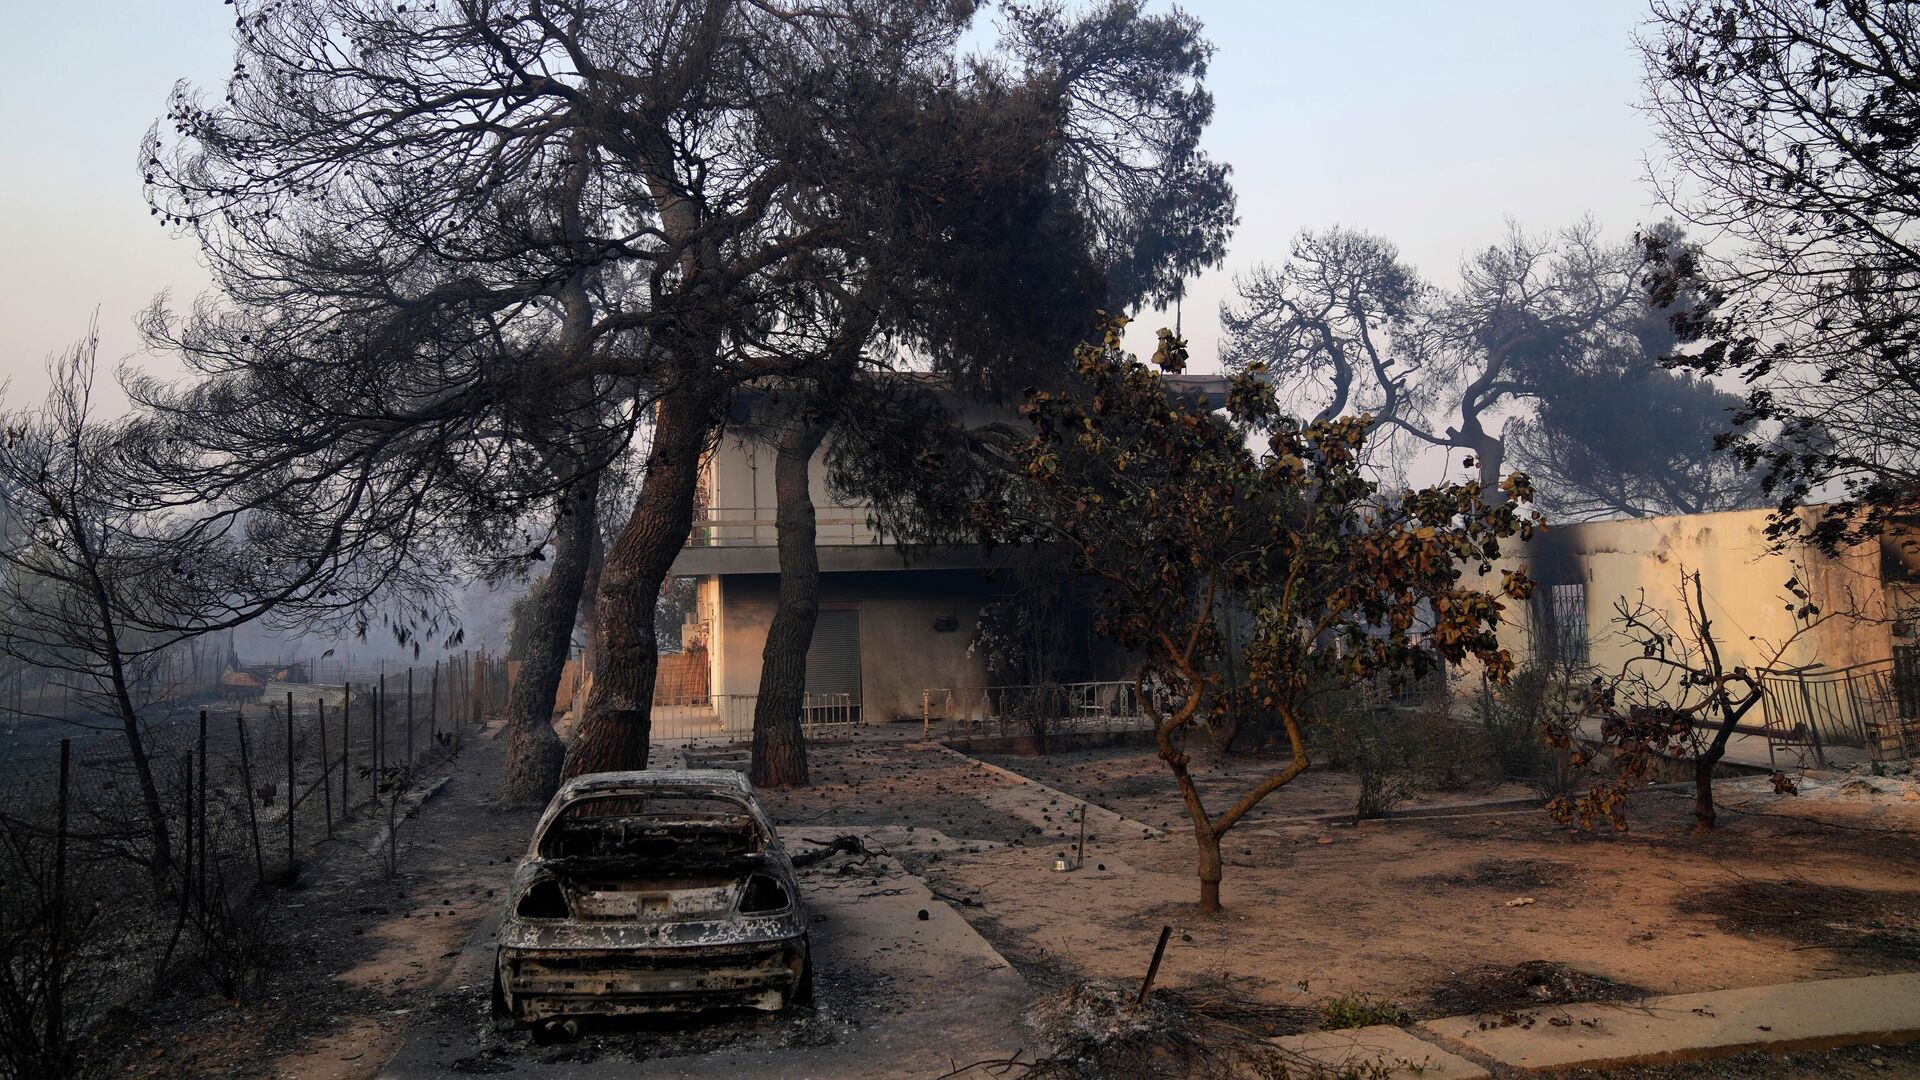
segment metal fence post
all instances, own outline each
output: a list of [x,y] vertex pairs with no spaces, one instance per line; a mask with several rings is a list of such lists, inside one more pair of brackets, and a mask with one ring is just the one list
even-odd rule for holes
[[374,757],[377,789],[379,777],[384,773],[386,766],[386,745],[387,739],[385,705],[385,675],[383,670],[379,676],[378,685],[375,691],[374,705],[375,753]]
[[329,838],[333,837],[333,816],[331,792],[330,760],[326,727],[324,697],[316,697],[316,705],[320,746],[319,759],[321,763],[322,773],[320,784],[322,790],[326,829]]
[[341,816],[343,822],[352,820],[352,804],[349,797],[351,708],[351,694],[350,671],[343,675],[344,694],[343,699],[342,724],[343,733],[341,755],[342,776],[341,783]]
[[64,926],[66,914],[66,867],[71,746],[69,738],[61,738],[56,807],[54,874],[52,889],[52,913],[49,984],[46,1021],[47,1050],[56,1053],[64,1043]]
[[208,719],[206,710],[200,710],[198,717],[198,750],[200,765],[197,801],[197,844],[200,854],[197,879],[197,893],[203,914],[206,906],[207,831],[208,773]]
[[290,690],[285,694],[286,714],[285,718],[287,783],[286,810],[287,854],[287,880],[291,882],[294,872],[296,787],[296,770],[294,746],[294,727],[292,694]]
[[1824,755],[1819,732],[1819,726],[1813,707],[1805,672],[1803,669],[1796,673],[1805,713],[1809,736],[1817,764],[1825,765]]

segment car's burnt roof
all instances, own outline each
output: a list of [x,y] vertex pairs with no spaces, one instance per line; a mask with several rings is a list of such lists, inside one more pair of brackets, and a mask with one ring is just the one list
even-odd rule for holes
[[567,781],[555,796],[557,800],[564,801],[585,795],[614,792],[635,793],[650,790],[671,789],[752,797],[753,789],[745,774],[734,770],[714,769],[682,770],[649,769],[582,774]]

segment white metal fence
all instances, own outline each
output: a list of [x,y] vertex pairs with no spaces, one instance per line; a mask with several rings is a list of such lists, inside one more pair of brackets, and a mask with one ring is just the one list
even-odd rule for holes
[[1042,736],[1055,733],[1142,730],[1152,727],[1131,680],[981,687],[930,688],[923,691],[923,734],[928,738],[1003,737],[1025,735]]
[[[751,738],[757,698],[756,694],[714,694],[702,705],[656,705],[652,711],[651,739],[654,743],[673,742],[724,742],[743,741]],[[850,693],[804,693],[802,703],[802,733],[808,739],[842,737],[852,733],[860,725],[860,709]]]

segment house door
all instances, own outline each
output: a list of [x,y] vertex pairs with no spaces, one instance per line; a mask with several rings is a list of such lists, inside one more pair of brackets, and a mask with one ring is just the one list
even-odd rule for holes
[[811,645],[806,658],[805,689],[809,694],[847,694],[851,704],[857,708],[861,701],[861,680],[859,660],[859,613],[857,609],[819,610]]

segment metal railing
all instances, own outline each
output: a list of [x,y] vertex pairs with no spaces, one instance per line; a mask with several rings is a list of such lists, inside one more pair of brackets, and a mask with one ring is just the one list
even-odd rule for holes
[[978,687],[929,688],[923,691],[923,735],[928,738],[997,737],[1095,731],[1144,730],[1151,727],[1133,681],[1110,681]]
[[[651,741],[657,743],[670,742],[729,742],[749,740],[752,734],[758,694],[715,694],[699,705],[655,706],[652,711]],[[860,708],[850,693],[804,693],[802,701],[802,729],[804,737],[810,739],[848,736],[860,726]]]
[[1812,735],[1817,752],[1822,745],[1868,747],[1878,736],[1879,729],[1898,720],[1891,658],[1840,668],[1813,665],[1801,668],[1760,673],[1766,726],[1784,733],[1800,730]]
[[[777,522],[772,507],[748,508],[709,507],[694,521],[686,543],[688,547],[753,546],[776,547],[778,540]],[[822,545],[857,545],[882,544],[889,541],[885,535],[871,527],[865,512],[858,508],[826,507],[827,512],[815,516],[816,543]]]

